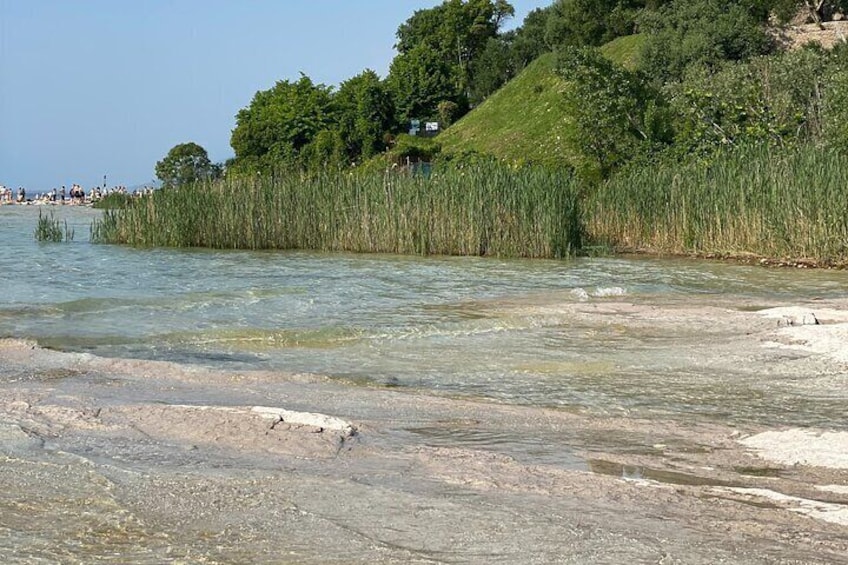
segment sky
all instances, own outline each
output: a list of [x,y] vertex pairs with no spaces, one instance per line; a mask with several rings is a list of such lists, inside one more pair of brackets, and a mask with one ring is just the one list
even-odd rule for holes
[[[279,80],[296,80],[302,71],[315,82],[334,86],[369,67],[384,77],[395,54],[393,47],[398,26],[416,11],[442,3],[433,0],[0,0],[0,184],[14,188],[23,186],[33,193],[76,183],[88,188],[103,183],[133,187],[153,183],[155,163],[177,144],[192,141],[204,147],[215,163],[233,156],[229,141],[238,109],[248,106],[257,90],[268,90]],[[511,0],[517,15],[505,28],[518,26],[532,9],[549,5],[553,0]]]

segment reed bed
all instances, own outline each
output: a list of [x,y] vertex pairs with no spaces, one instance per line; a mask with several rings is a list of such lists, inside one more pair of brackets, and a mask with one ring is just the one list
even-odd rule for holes
[[578,183],[572,174],[535,169],[514,169],[504,166],[477,166],[438,171],[428,176],[399,172],[364,175],[339,170],[317,174],[282,173],[256,178],[240,177],[161,190],[129,204],[126,208],[105,211],[103,218],[92,225],[92,241],[146,246],[199,247],[243,249],[294,249],[436,255],[484,255],[506,257],[556,258],[571,255],[581,248],[583,231],[578,203]]
[[616,177],[592,193],[584,203],[587,230],[592,239],[620,250],[636,250],[676,254],[755,255],[773,258],[810,259],[823,264],[848,264],[848,167],[845,156],[809,145],[785,149],[753,148],[735,151],[718,157],[710,164],[672,165],[639,169]]
[[53,242],[72,241],[74,237],[74,230],[68,226],[67,221],[61,221],[55,218],[51,210],[50,215],[45,215],[39,209],[39,216],[34,235],[35,239],[41,242]]
[[557,258],[597,248],[670,254],[763,257],[848,265],[848,164],[842,155],[809,145],[782,149],[760,147],[736,150],[715,157],[710,163],[668,164],[622,172],[600,186],[584,187],[568,172],[540,169],[479,166],[442,170],[427,177],[406,173],[362,174],[340,171],[309,175],[289,173],[253,178],[242,177],[157,191],[152,195],[132,201],[125,209],[105,210],[103,218],[92,226],[92,241],[148,246],[197,247],[245,249],[299,249],[407,254],[480,255],[507,257]]

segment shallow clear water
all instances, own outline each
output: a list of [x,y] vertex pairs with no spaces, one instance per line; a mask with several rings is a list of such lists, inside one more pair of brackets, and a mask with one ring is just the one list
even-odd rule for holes
[[[239,369],[256,368],[325,374],[355,384],[413,387],[434,393],[484,397],[507,403],[542,405],[602,413],[693,415],[722,420],[815,424],[844,414],[843,399],[800,395],[793,386],[776,383],[764,392],[760,373],[748,366],[736,373],[711,362],[699,349],[699,329],[634,331],[605,318],[592,323],[572,319],[559,305],[587,301],[599,303],[623,299],[645,304],[704,303],[719,299],[741,309],[764,307],[795,298],[843,296],[848,280],[846,273],[787,269],[779,270],[711,262],[615,258],[537,261],[466,258],[430,258],[310,253],[145,249],[89,244],[87,229],[99,212],[82,208],[56,208],[55,214],[76,229],[74,242],[42,245],[34,240],[38,207],[0,206],[0,293],[0,336],[30,338],[47,347],[112,356],[158,359]],[[783,404],[779,415],[770,409],[776,400]]]

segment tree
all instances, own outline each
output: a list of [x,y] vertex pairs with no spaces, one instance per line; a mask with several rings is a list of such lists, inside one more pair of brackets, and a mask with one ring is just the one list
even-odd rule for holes
[[551,6],[546,22],[546,42],[554,48],[565,46],[599,46],[617,37],[632,34],[635,28],[637,16],[645,5],[645,0],[558,0]]
[[553,8],[553,6],[546,8],[538,8],[530,12],[525,18],[520,28],[516,30],[514,39],[511,46],[513,63],[517,69],[523,69],[541,55],[553,50],[546,40],[547,23]]
[[717,72],[700,71],[689,75],[684,82],[667,86],[666,90],[675,118],[676,144],[681,152],[707,154],[721,147],[760,144],[783,145],[797,141],[815,141],[822,136],[822,93],[829,96],[831,92],[828,74],[830,54],[822,50],[803,49],[767,57],[759,57],[743,63],[727,63]]
[[332,90],[321,84],[316,85],[304,74],[297,82],[278,81],[272,89],[257,92],[249,106],[239,111],[236,117],[236,126],[232,133],[231,144],[235,153],[235,163],[237,167],[265,170],[284,163],[295,163],[304,147],[308,145],[319,132],[332,128],[336,118],[332,104]]
[[333,99],[338,122],[337,128],[349,160],[355,161],[361,158],[369,158],[386,149],[384,141],[386,135],[394,125],[394,106],[387,88],[373,70],[367,70],[343,82]]
[[473,63],[470,69],[472,78],[469,87],[470,101],[474,106],[480,103],[516,75],[516,68],[512,54],[512,43],[516,35],[511,32],[497,37],[489,39],[485,48]]
[[669,143],[672,139],[670,116],[663,98],[635,73],[617,65],[601,55],[597,49],[567,47],[558,53],[558,73],[570,83],[564,91],[565,100],[572,122],[564,131],[578,157],[578,171],[585,177],[591,180],[608,177],[617,167],[639,156],[649,154],[654,148]]
[[201,146],[193,142],[175,145],[162,160],[157,162],[155,168],[156,175],[162,182],[164,187],[172,187],[217,177],[220,173],[220,166],[211,163],[206,150]]
[[392,62],[386,83],[393,99],[398,120],[403,124],[408,124],[410,119],[430,119],[436,117],[438,104],[445,100],[453,101],[463,108],[467,108],[467,98],[456,89],[455,68],[446,62],[442,56],[425,46],[421,45],[407,52],[399,54]]
[[[434,117],[437,103],[445,100],[453,101],[460,107],[467,107],[473,62],[485,48],[489,39],[496,37],[501,25],[514,14],[514,8],[505,0],[445,0],[442,4],[430,9],[419,10],[398,28],[396,49],[399,53],[392,63],[387,81],[397,104],[402,119]],[[424,87],[420,100],[415,97],[415,87]],[[428,72],[436,75],[428,78]]]
[[724,61],[742,61],[755,56],[769,53],[773,47],[773,43],[766,33],[758,18],[762,7],[737,0],[673,0],[654,11],[646,9],[640,19],[641,28],[647,37],[642,54],[641,68],[660,82],[679,81],[690,67],[718,68]]

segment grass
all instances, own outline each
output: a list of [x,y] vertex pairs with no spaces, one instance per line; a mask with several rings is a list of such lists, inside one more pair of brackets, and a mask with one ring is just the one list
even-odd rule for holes
[[53,242],[72,241],[74,237],[74,230],[68,226],[67,221],[61,222],[55,218],[52,212],[48,215],[43,214],[39,210],[39,217],[34,236],[37,241],[44,242]]
[[502,166],[452,168],[435,172],[427,177],[402,173],[358,174],[343,171],[306,175],[291,173],[259,178],[236,178],[158,191],[119,210],[106,210],[103,217],[92,226],[92,241],[143,246],[164,246],[256,249],[294,249],[436,255],[480,255],[510,257],[564,257],[581,248],[582,238],[576,179],[568,174],[525,168],[515,169]]
[[604,45],[600,49],[601,53],[606,57],[630,70],[636,70],[639,65],[641,54],[646,38],[643,34],[636,34],[617,38]]
[[848,260],[848,168],[842,155],[810,145],[786,149],[750,148],[721,155],[709,164],[695,163],[684,166],[673,164],[644,168],[619,174],[592,193],[585,203],[587,230],[595,242],[620,250],[638,250],[674,254],[699,254],[737,256],[752,254],[763,257],[813,260],[821,264],[845,264]]
[[[538,58],[512,80],[436,138],[446,156],[478,153],[491,156],[509,163],[555,166],[567,166],[575,164],[576,153],[568,142],[572,119],[564,102],[563,92],[569,88],[569,83],[555,72],[556,54],[548,53]],[[618,38],[602,47],[601,53],[614,62],[632,69],[637,66],[644,39],[641,34]]]
[[556,56],[551,53],[542,56],[532,63],[519,75],[460,120],[442,133],[437,139],[441,145],[443,153],[456,154],[471,152],[486,154],[511,163],[529,163],[547,165],[560,165],[572,163],[573,152],[568,145],[563,130],[571,125],[565,108],[562,92],[569,85],[554,72]]

